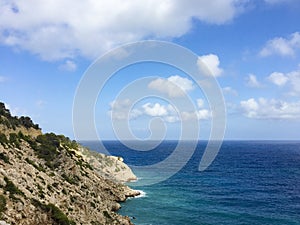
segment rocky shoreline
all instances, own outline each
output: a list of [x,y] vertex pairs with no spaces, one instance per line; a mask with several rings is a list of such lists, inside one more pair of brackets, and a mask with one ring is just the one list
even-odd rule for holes
[[136,196],[140,193],[127,187],[124,182],[136,179],[136,177],[120,157],[107,156],[91,151],[62,135],[48,134],[42,134],[41,130],[30,119],[22,120],[16,117],[12,117],[7,109],[0,103],[0,224],[36,225],[41,224],[67,225],[82,224],[86,225],[114,224],[131,225],[130,217],[122,216],[117,213],[120,208],[120,202],[124,202],[127,198]]

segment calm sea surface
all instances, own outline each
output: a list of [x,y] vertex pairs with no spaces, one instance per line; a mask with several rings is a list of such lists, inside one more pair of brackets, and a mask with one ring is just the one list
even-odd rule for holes
[[[162,175],[164,171],[153,173],[153,171],[134,171],[139,177],[140,181],[134,184],[133,188],[141,190],[146,193],[142,197],[130,199],[123,204],[119,213],[133,217],[133,222],[137,225],[169,225],[212,224],[273,224],[300,224],[300,142],[290,141],[225,141],[218,155],[212,165],[204,172],[198,172],[198,166],[207,142],[199,142],[193,156],[178,173],[163,182],[148,186],[135,186],[144,180],[150,180]],[[105,141],[104,145],[112,155],[122,156],[127,164],[139,166],[148,165],[159,162],[170,156],[177,145],[177,141],[165,141],[153,150],[140,152],[132,150],[117,141]],[[97,142],[81,142],[86,146],[100,152],[104,151]],[[189,148],[189,142],[186,142],[186,148]]]

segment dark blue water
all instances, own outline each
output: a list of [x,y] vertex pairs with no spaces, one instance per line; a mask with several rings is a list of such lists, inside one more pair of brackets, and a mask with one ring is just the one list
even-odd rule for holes
[[[203,172],[198,172],[198,166],[206,145],[206,142],[199,142],[193,156],[179,172],[170,178],[160,183],[149,186],[133,187],[142,190],[146,193],[145,197],[130,199],[125,202],[119,212],[136,218],[132,221],[137,225],[166,225],[203,224],[291,224],[300,224],[300,142],[278,141],[225,141],[218,155],[212,165]],[[126,163],[133,165],[149,165],[162,160],[170,155],[177,143],[176,141],[166,141],[151,151],[141,152],[130,150],[120,143],[113,141],[106,141],[105,146],[112,155],[122,156]],[[102,151],[96,142],[84,142],[83,144],[97,151]],[[153,179],[153,173],[142,172],[140,179]],[[187,148],[190,146],[187,141]]]

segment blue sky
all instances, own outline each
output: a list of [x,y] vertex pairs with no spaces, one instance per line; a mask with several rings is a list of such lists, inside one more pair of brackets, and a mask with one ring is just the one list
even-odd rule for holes
[[[273,0],[249,1],[245,0],[177,1],[160,0],[133,1],[90,1],[86,2],[66,0],[47,2],[31,0],[25,2],[0,0],[0,101],[5,102],[14,115],[28,115],[47,132],[51,131],[73,137],[72,113],[73,101],[78,85],[88,67],[100,56],[114,48],[132,42],[146,40],[160,40],[175,43],[191,50],[204,62],[220,85],[224,95],[227,112],[226,139],[300,139],[300,3],[296,0]],[[117,72],[106,84],[99,95],[95,108],[95,122],[97,130],[102,139],[116,139],[111,121],[127,121],[133,134],[139,138],[146,138],[150,135],[149,122],[156,118],[160,118],[166,129],[166,139],[179,139],[181,122],[190,123],[189,118],[195,116],[201,125],[200,138],[208,138],[211,126],[212,110],[203,92],[187,74],[171,66],[158,63],[142,63],[129,66]],[[116,100],[118,93],[133,81],[150,76],[144,88],[154,91],[158,96],[169,96],[169,101],[160,98],[148,97],[134,104],[130,95],[123,99]],[[195,111],[174,111],[172,101],[181,97],[181,90],[190,96],[196,107]],[[152,126],[153,132],[161,131],[161,123],[158,127]],[[128,115],[123,110],[132,105],[132,110]]]

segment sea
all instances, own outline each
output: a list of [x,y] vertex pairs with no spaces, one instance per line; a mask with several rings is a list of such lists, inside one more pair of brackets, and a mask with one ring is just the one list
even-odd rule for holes
[[[166,171],[173,166],[171,162],[165,165],[165,169],[151,171],[151,165],[163,161],[173,154],[174,149],[178,146],[178,141],[164,141],[154,148],[147,151],[137,151],[118,141],[104,141],[102,147],[98,141],[85,141],[81,143],[93,150],[100,152],[108,150],[110,154],[123,157],[125,163],[132,166],[138,177],[137,182],[127,184],[135,189],[140,190],[142,194],[138,197],[128,199],[119,211],[120,214],[129,216],[135,225],[200,225],[204,224],[219,225],[257,224],[270,225],[300,224],[300,141],[224,141],[217,156],[211,165],[205,171],[198,171],[199,164],[207,143],[206,141],[198,141],[191,157],[178,172],[169,177],[157,182],[157,177],[164,177]],[[190,145],[189,140],[185,144],[187,152]]]

